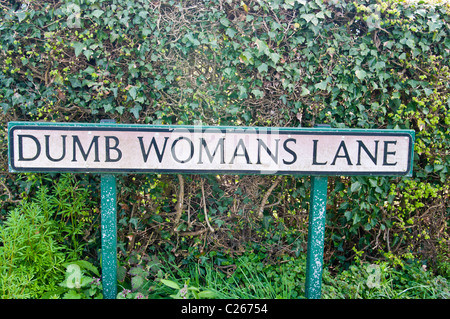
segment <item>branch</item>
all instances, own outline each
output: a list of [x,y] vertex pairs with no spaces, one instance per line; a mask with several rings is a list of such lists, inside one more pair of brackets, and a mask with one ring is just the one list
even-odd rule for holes
[[206,221],[210,231],[213,232],[214,232],[214,228],[210,225],[208,218],[206,206],[206,203],[204,189],[204,179],[201,179],[201,188],[202,192],[203,206],[204,210],[205,218]]
[[177,200],[176,211],[176,215],[174,223],[174,231],[177,232],[177,227],[181,218],[182,212],[183,203],[184,199],[184,179],[182,175],[181,174],[177,174],[179,182],[180,186],[180,187]]
[[182,236],[197,236],[202,234],[208,230],[205,228],[197,231],[188,231],[180,232],[179,235]]
[[260,218],[262,218],[264,209],[265,207],[265,203],[267,202],[268,198],[272,192],[275,187],[279,184],[282,178],[282,175],[279,175],[276,179],[275,181],[269,189],[264,196],[259,209],[258,216]]

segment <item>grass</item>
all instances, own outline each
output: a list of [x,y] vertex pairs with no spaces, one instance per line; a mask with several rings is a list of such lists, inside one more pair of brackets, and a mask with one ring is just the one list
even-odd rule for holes
[[[304,298],[304,285],[305,281],[304,258],[283,260],[278,264],[265,264],[260,260],[246,256],[238,257],[232,265],[233,271],[226,274],[212,260],[196,263],[191,263],[182,267],[167,263],[163,268],[166,277],[182,286],[187,283],[191,287],[195,287],[202,291],[211,291],[215,299],[291,299]],[[435,276],[430,270],[426,270],[420,263],[413,262],[398,268],[391,267],[386,261],[376,264],[360,263],[334,274],[325,269],[323,274],[322,291],[322,298],[327,299],[450,299],[450,287],[448,279],[441,276]]]

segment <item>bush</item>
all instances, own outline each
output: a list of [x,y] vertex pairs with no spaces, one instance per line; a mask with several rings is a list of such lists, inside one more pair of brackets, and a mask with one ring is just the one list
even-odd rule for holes
[[66,260],[66,257],[63,251],[64,247],[57,243],[54,237],[57,229],[55,224],[36,203],[24,203],[18,208],[11,212],[7,220],[1,229],[0,236],[0,240],[3,244],[0,248],[0,254],[2,298],[20,298],[24,297],[33,298],[38,298],[49,289],[55,289],[64,277],[64,269],[63,265]]
[[384,262],[377,264],[371,264],[367,263],[352,265],[346,270],[339,274],[332,276],[326,272],[324,274],[323,297],[327,299],[404,299],[448,299],[450,296],[450,286],[448,280],[441,276],[435,276],[421,264],[416,262],[408,264],[401,268],[393,267],[388,262]]
[[85,236],[88,230],[89,214],[89,202],[88,193],[74,181],[74,176],[66,175],[55,182],[50,193],[45,185],[40,185],[39,190],[31,199],[23,201],[7,215],[6,221],[0,226],[0,290],[2,298],[39,298],[59,289],[60,284],[64,279],[67,263],[73,263],[86,257],[85,244],[81,235]]

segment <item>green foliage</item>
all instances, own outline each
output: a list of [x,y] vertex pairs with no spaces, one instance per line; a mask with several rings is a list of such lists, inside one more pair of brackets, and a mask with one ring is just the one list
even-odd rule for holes
[[[283,257],[276,261],[267,262],[266,255],[248,251],[238,258],[210,253],[209,257],[203,258],[201,262],[182,265],[169,262],[167,258],[171,255],[160,255],[158,268],[160,272],[158,276],[153,275],[143,282],[146,287],[152,286],[151,291],[143,292],[133,291],[125,289],[119,293],[118,297],[128,299],[153,298],[184,298],[188,299],[203,298],[230,299],[283,299],[304,298],[305,272],[305,254],[301,254],[298,258]],[[330,272],[326,267],[323,273],[322,298],[327,299],[449,299],[450,287],[448,279],[441,276],[436,276],[422,264],[417,262],[404,263],[402,267],[398,267],[390,262],[378,262],[373,265],[358,259],[348,269]]]
[[67,248],[68,257],[74,259],[81,259],[86,245],[85,239],[89,233],[94,217],[91,210],[94,205],[89,189],[80,185],[73,175],[65,174],[59,178],[50,191],[45,187],[41,187],[35,200],[40,205],[44,208],[46,212],[56,220],[58,227],[56,237],[59,242],[63,243]]
[[119,286],[122,287],[122,291],[118,293],[118,299],[135,299],[148,298],[150,294],[154,298],[158,298],[157,284],[157,280],[162,279],[163,275],[160,262],[155,256],[144,255],[134,252],[127,258],[127,261],[120,266],[118,270],[118,276]]
[[23,200],[16,208],[10,211],[5,221],[0,227],[0,285],[2,298],[39,298],[45,295],[51,295],[58,290],[59,285],[63,280],[67,261],[82,266],[86,269],[96,272],[95,268],[89,267],[88,262],[81,260],[84,256],[86,243],[84,243],[81,235],[86,235],[90,221],[88,217],[90,201],[87,191],[76,182],[74,176],[68,175],[62,176],[49,190],[35,174],[27,175],[27,180],[31,181],[30,186],[38,184],[38,189],[34,195],[27,200]]
[[213,291],[207,290],[202,291],[196,287],[192,286],[189,286],[189,281],[185,282],[182,287],[177,283],[173,281],[165,279],[161,279],[161,283],[173,289],[178,293],[169,296],[175,299],[204,299],[213,298],[217,295]]
[[[66,273],[64,281],[59,284],[60,288],[48,293],[44,295],[44,298],[58,299],[60,297],[63,299],[100,299],[103,297],[102,292],[102,285],[100,279],[100,275],[96,267],[90,263],[84,260],[79,260],[66,264]],[[97,276],[95,278],[91,275]]]
[[[195,298],[238,299],[273,299],[302,298],[304,294],[304,273],[305,254],[301,255],[298,259],[292,258],[287,258],[269,263],[265,262],[265,254],[247,252],[242,256],[235,258],[211,252],[208,257],[203,258],[200,263],[188,263],[184,265],[177,265],[167,261],[162,255],[162,268],[165,274],[160,283],[173,289],[171,290],[162,292],[162,296],[178,297]],[[174,288],[178,294],[172,295]],[[185,283],[180,285],[179,281]]]
[[0,249],[1,292],[2,298],[35,298],[40,296],[45,292],[57,286],[63,277],[64,273],[63,263],[65,262],[65,256],[62,245],[58,244],[54,237],[57,228],[54,221],[50,220],[41,207],[35,203],[23,203],[20,207],[10,212],[9,217],[0,230],[0,241],[2,245]]
[[448,280],[440,276],[434,276],[430,271],[426,271],[422,265],[417,263],[406,265],[401,269],[397,269],[390,266],[389,263],[384,262],[379,264],[375,264],[363,263],[359,265],[353,265],[347,270],[333,276],[326,272],[324,274],[323,297],[327,299],[393,299],[449,299],[450,288]]

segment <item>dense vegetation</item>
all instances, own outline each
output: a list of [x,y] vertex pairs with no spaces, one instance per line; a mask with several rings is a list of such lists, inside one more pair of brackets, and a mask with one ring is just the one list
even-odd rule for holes
[[[119,123],[235,125],[250,126],[311,127],[321,122],[340,128],[415,129],[414,171],[412,178],[370,177],[329,177],[324,282],[324,297],[394,297],[448,298],[450,247],[449,231],[450,103],[450,6],[391,1],[216,0],[202,1],[38,1],[0,1],[0,103],[1,111],[0,176],[0,289],[2,296],[34,298],[54,296],[91,297],[100,296],[100,284],[88,276],[99,276],[99,175],[17,174],[8,173],[6,124],[10,121],[98,122],[106,117]],[[306,248],[310,178],[295,176],[163,175],[118,175],[120,189],[118,203],[120,284],[131,291],[122,297],[182,295],[188,291],[193,297],[224,296],[257,296],[261,290],[235,292],[237,287],[245,287],[245,279],[274,288],[263,296],[296,298],[303,295],[303,259]],[[73,271],[82,271],[84,281],[70,282]],[[261,270],[261,276],[250,277],[247,266]]]

